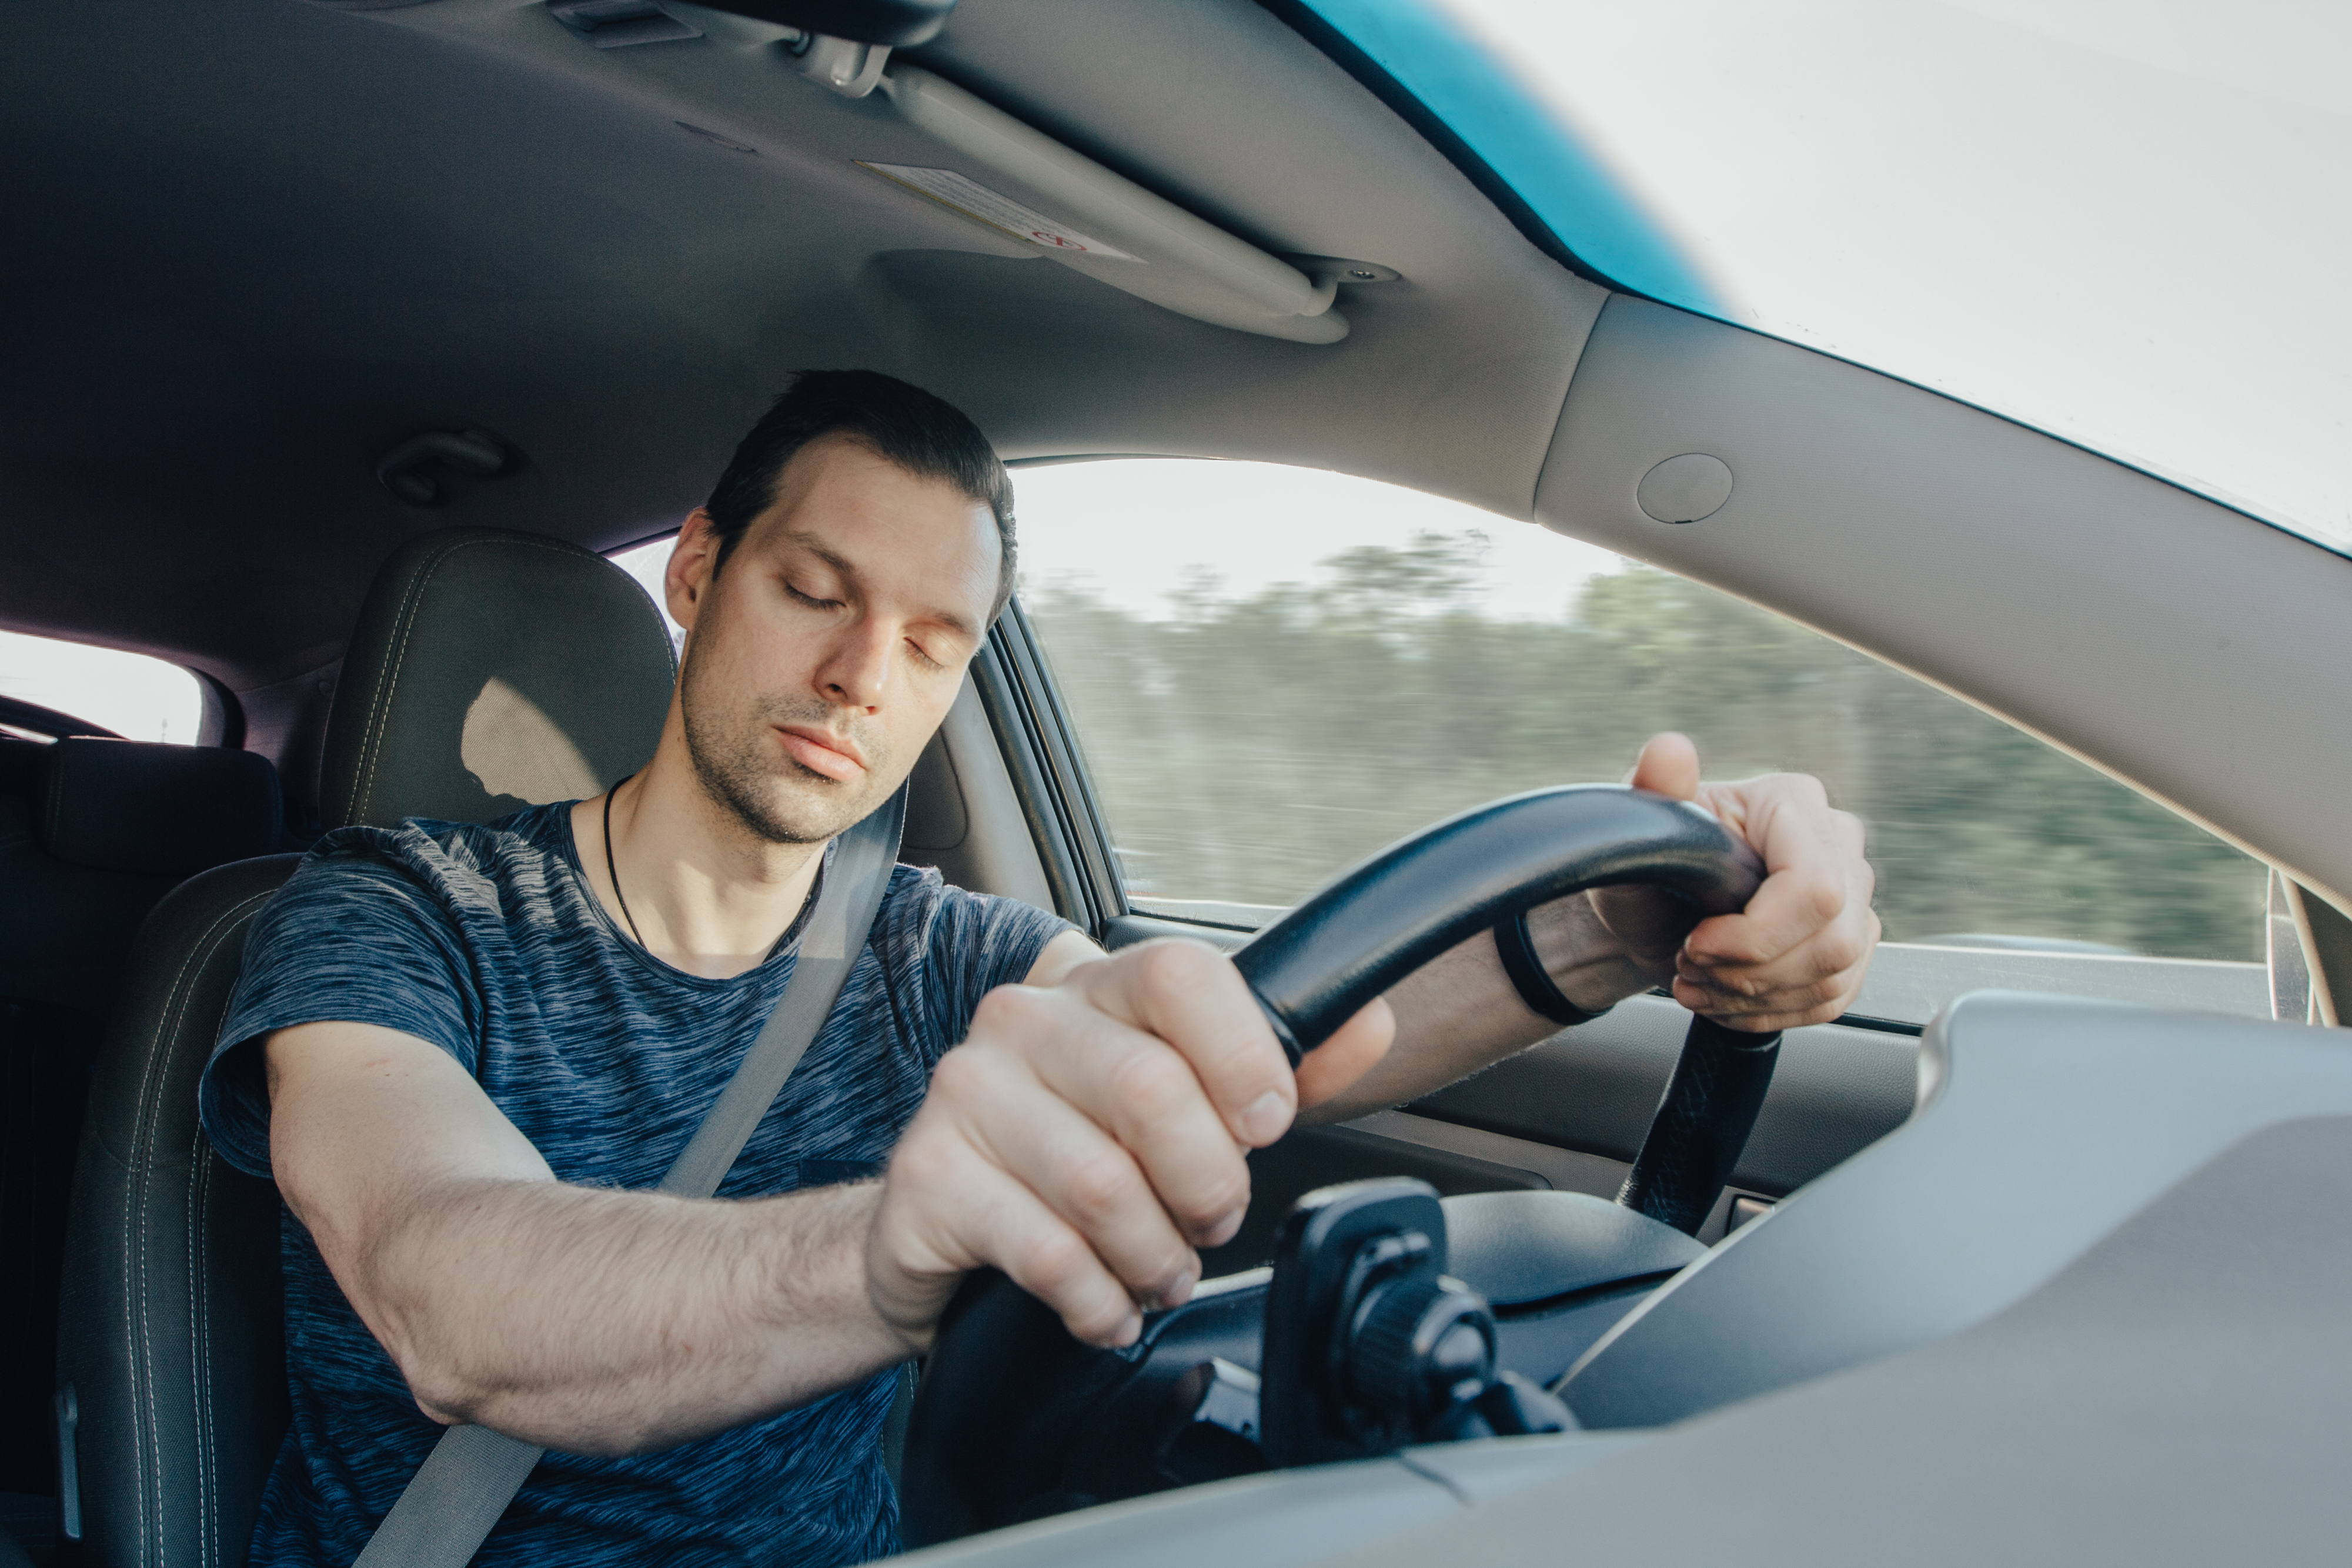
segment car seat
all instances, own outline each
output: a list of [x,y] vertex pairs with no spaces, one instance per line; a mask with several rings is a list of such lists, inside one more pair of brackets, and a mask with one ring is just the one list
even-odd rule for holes
[[266,758],[237,750],[91,738],[0,741],[0,1521],[38,1547],[56,1535],[51,1416],[58,1302],[69,1185],[80,1126],[88,1065],[113,1005],[121,969],[137,928],[152,905],[183,876],[278,848],[283,832],[277,773]]
[[[124,972],[123,996],[94,1066],[68,1221],[56,1397],[65,1526],[89,1568],[245,1563],[264,1481],[286,1429],[278,1198],[273,1185],[238,1174],[212,1151],[199,1125],[194,1091],[239,967],[246,929],[299,860],[283,854],[223,865],[175,887],[142,928]],[[325,824],[392,824],[407,816],[485,821],[532,803],[593,795],[640,767],[656,748],[674,679],[672,645],[656,609],[628,575],[596,555],[549,538],[461,528],[416,538],[379,570],[349,648],[330,718],[320,784]]]

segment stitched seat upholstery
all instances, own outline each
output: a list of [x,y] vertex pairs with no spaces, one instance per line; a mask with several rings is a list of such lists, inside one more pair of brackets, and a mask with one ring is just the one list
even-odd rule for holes
[[[281,848],[282,828],[277,773],[266,758],[239,750],[77,737],[49,742],[0,738],[0,1493],[12,1494],[15,1523],[32,1529],[22,1510],[55,1485],[51,1406],[66,1211],[91,1059],[118,997],[121,969],[140,925],[158,900],[186,873]],[[47,1541],[55,1526],[28,1538]]]
[[[278,1247],[281,1209],[273,1184],[237,1174],[211,1149],[198,1124],[195,1089],[238,972],[247,930],[299,860],[285,854],[228,864],[190,879],[158,904],[133,946],[119,1009],[95,1064],[68,1225],[58,1372],[67,1521],[87,1568],[236,1568],[246,1562],[264,1481],[287,1428]],[[631,579],[601,558],[552,539],[494,530],[457,528],[411,540],[379,570],[348,653],[329,724],[320,795],[329,826],[393,823],[410,814],[483,821],[531,803],[594,794],[642,765],[656,743],[673,681],[673,651],[657,612]]]

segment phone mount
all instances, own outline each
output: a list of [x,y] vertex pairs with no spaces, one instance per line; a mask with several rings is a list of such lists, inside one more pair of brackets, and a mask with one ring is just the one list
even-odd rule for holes
[[1498,1330],[1485,1298],[1446,1272],[1445,1218],[1435,1189],[1417,1179],[1382,1178],[1320,1189],[1301,1197],[1284,1221],[1266,1300],[1260,1381],[1260,1440],[1267,1460],[1282,1467],[1387,1454],[1410,1444],[1505,1434],[1571,1429],[1575,1424],[1565,1406],[1528,1381],[1496,1370]]

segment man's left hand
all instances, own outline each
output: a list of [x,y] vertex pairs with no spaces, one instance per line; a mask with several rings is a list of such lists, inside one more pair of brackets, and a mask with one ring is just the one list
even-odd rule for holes
[[1702,783],[1696,748],[1686,737],[1668,732],[1647,742],[1628,781],[1634,786],[1704,806],[1760,853],[1769,875],[1743,912],[1705,919],[1683,934],[1687,920],[1664,894],[1640,886],[1596,891],[1592,897],[1602,922],[1664,980],[1669,972],[1676,1001],[1735,1029],[1762,1033],[1832,1020],[1846,1011],[1857,995],[1882,927],[1870,904],[1875,878],[1864,855],[1865,834],[1857,817],[1832,807],[1820,780],[1800,774],[1774,774],[1727,783]]

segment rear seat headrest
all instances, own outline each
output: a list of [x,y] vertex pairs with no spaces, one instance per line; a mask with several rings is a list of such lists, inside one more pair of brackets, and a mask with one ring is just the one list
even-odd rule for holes
[[669,705],[674,671],[671,645],[658,612],[629,574],[594,553],[549,537],[478,528],[445,529],[408,540],[379,570],[347,651],[329,720],[320,772],[321,817],[328,827],[393,824],[408,816],[482,822],[532,804],[592,796],[641,767],[656,749]]
[[268,759],[248,751],[71,737],[47,746],[36,800],[41,846],[55,858],[92,868],[153,874],[187,875],[222,863],[273,852],[282,832],[279,783]]
[[43,759],[50,743],[0,735],[0,795],[16,795],[29,801],[37,796]]

